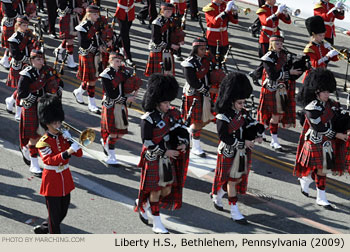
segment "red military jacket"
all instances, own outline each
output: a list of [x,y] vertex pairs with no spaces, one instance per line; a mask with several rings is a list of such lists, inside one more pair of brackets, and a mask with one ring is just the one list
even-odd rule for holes
[[[324,43],[318,44],[314,42],[310,42],[310,43],[306,45],[303,52],[310,57],[310,60],[312,68],[320,68],[318,67],[326,68],[329,61],[338,61],[338,56],[335,56],[326,61],[319,63],[319,60],[326,56],[326,54],[330,51],[324,45]],[[303,82],[310,71],[311,70],[307,70],[303,80]]]
[[315,17],[317,15],[322,17],[325,23],[326,29],[325,37],[327,38],[331,38],[336,36],[334,22],[335,18],[342,20],[344,19],[344,12],[338,12],[334,13],[333,11],[329,13],[328,13],[334,6],[334,4],[330,3],[326,3],[321,1],[315,5],[314,9],[314,13]]
[[291,19],[289,15],[287,16],[282,13],[277,16],[272,17],[273,14],[277,12],[278,7],[276,6],[272,6],[265,4],[256,11],[256,13],[259,17],[262,27],[260,36],[259,41],[259,43],[269,43],[269,37],[273,35],[280,35],[280,33],[278,29],[279,20],[281,19],[284,23],[289,24],[291,23]]
[[212,2],[207,5],[203,8],[203,12],[205,12],[205,16],[207,24],[207,31],[206,36],[207,34],[208,45],[217,46],[217,41],[220,40],[220,46],[226,46],[229,44],[228,39],[228,34],[227,30],[228,26],[228,21],[233,22],[231,23],[238,24],[238,15],[234,15],[231,11],[226,15],[222,15],[226,7],[226,2],[221,3],[223,4],[218,5]]
[[[118,5],[114,16],[118,19],[121,20],[133,21],[135,18],[135,9],[134,0],[118,0]],[[140,2],[140,0],[136,0],[136,2]]]
[[[42,175],[42,181],[40,190],[40,194],[44,196],[48,196],[61,197],[65,196],[71,192],[75,188],[71,173],[68,166],[69,160],[69,156],[67,152],[70,146],[70,144],[67,140],[63,138],[62,134],[55,135],[48,132],[43,135],[36,145],[39,150],[40,155],[44,164],[44,169]],[[83,154],[81,149],[72,155],[74,155],[80,158]]]
[[181,15],[184,15],[185,11],[187,7],[186,0],[166,0],[167,3],[170,3],[174,5],[175,6],[175,10],[174,13],[177,13]]

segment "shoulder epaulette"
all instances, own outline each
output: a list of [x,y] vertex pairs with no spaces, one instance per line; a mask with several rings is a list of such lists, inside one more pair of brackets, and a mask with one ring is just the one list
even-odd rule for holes
[[[266,12],[266,9],[262,8],[259,8],[256,12],[256,14],[258,14]],[[261,6],[263,7],[266,5]]]
[[311,48],[312,44],[312,43],[310,43],[305,46],[307,47],[305,47],[303,52],[306,54],[307,53],[315,53],[315,51]]
[[324,108],[322,104],[317,100],[314,100],[308,104],[305,108],[305,110],[310,111],[315,110],[322,111]]
[[26,68],[21,71],[20,70],[20,75],[29,77],[30,79],[31,77],[31,76],[29,72],[33,67],[31,66],[27,66]]
[[42,136],[38,142],[37,142],[35,147],[39,149],[46,147],[52,147],[46,142],[45,141],[48,137],[46,134]]
[[323,8],[323,4],[322,6],[321,2],[317,3],[314,7],[314,9]]
[[225,121],[228,123],[230,123],[230,121],[226,115],[224,114],[218,114],[217,113],[216,118],[220,120]]
[[149,123],[153,124],[153,121],[151,116],[151,112],[147,112],[141,116],[141,119],[148,121]]
[[109,71],[112,69],[108,67],[109,68],[107,68],[98,76],[104,78],[111,80],[112,80],[112,77],[109,73]]
[[202,12],[207,12],[215,10],[212,6],[212,3],[207,4],[206,6],[204,6],[202,10],[204,11]]

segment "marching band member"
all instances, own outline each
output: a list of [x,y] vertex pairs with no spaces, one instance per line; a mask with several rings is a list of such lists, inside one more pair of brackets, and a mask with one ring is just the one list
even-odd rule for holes
[[159,213],[160,207],[171,207],[178,192],[176,190],[176,180],[177,174],[171,159],[176,159],[180,153],[186,151],[186,144],[181,144],[175,149],[169,147],[170,133],[171,127],[173,126],[169,116],[166,115],[170,108],[170,102],[176,98],[179,86],[175,78],[171,75],[153,74],[149,79],[146,92],[143,99],[142,106],[146,112],[141,118],[141,133],[143,144],[139,166],[141,169],[141,176],[139,193],[138,198],[135,202],[136,206],[134,211],[138,211],[142,222],[148,224],[148,212],[150,211],[153,217],[153,232],[158,233],[169,233],[167,229],[162,224]]
[[55,26],[58,15],[58,11],[57,13],[58,8],[57,4],[57,0],[53,1],[49,0],[45,0],[46,2],[46,6],[48,18],[48,24],[49,24],[48,28],[49,36],[52,38],[57,39],[56,31],[55,30]]
[[340,172],[341,168],[336,161],[335,144],[336,139],[347,141],[348,137],[345,133],[337,133],[334,129],[334,121],[337,117],[334,111],[340,104],[329,98],[329,95],[336,90],[336,81],[332,72],[323,68],[318,68],[311,71],[307,77],[298,96],[298,100],[305,106],[306,118],[304,123],[303,130],[300,136],[297,150],[296,161],[293,174],[299,177],[301,187],[301,191],[305,196],[309,197],[309,186],[315,180],[317,192],[316,203],[321,206],[330,210],[334,209],[327,200],[325,191],[327,174],[333,172]]
[[118,163],[115,155],[115,145],[118,139],[128,132],[127,128],[128,126],[128,111],[126,105],[127,102],[134,102],[134,96],[126,97],[124,90],[124,83],[131,75],[122,64],[124,57],[119,53],[112,52],[109,56],[109,62],[110,66],[105,69],[100,75],[102,82],[103,89],[105,92],[103,99],[102,105],[101,128],[101,142],[105,152],[108,156],[105,162],[108,164],[115,165]]
[[139,19],[141,23],[141,24],[145,24],[145,20],[148,18],[149,23],[148,27],[151,28],[151,25],[153,22],[157,17],[157,11],[156,4],[156,0],[146,0],[146,5],[143,7],[141,9],[137,15],[137,19]]
[[335,5],[329,2],[329,0],[322,0],[316,4],[314,8],[314,15],[320,16],[323,18],[325,26],[326,26],[325,39],[327,41],[332,45],[334,44],[334,37],[336,36],[334,23],[335,19],[343,20],[345,16],[345,12],[343,8],[342,9],[343,4],[340,0]]
[[95,61],[95,56],[98,50],[100,50],[99,46],[99,42],[97,36],[97,29],[94,24],[98,21],[99,17],[99,7],[93,5],[89,5],[86,9],[86,13],[83,19],[79,25],[74,28],[78,31],[79,46],[79,66],[77,74],[77,78],[83,81],[79,88],[74,90],[73,94],[79,104],[84,104],[83,94],[87,88],[88,95],[88,107],[89,111],[93,113],[100,114],[100,110],[98,108],[96,104],[95,97],[95,86],[97,79]]
[[235,24],[239,23],[238,22],[238,10],[233,0],[232,0],[227,3],[223,0],[212,0],[212,2],[207,5],[203,8],[203,12],[205,12],[205,16],[207,24],[207,31],[206,35],[208,43],[208,47],[213,56],[216,54],[217,44],[218,39],[220,44],[219,49],[220,56],[219,63],[221,63],[225,54],[227,53],[229,43],[228,38],[228,34],[227,30],[229,21]]
[[33,228],[36,234],[61,234],[60,225],[67,213],[70,203],[70,193],[75,188],[72,176],[69,167],[69,160],[72,155],[79,157],[83,155],[81,148],[78,143],[71,140],[71,135],[67,130],[62,133],[58,130],[61,126],[62,121],[64,121],[64,113],[60,99],[57,96],[48,94],[41,98],[38,104],[38,113],[40,125],[47,131],[35,145],[39,150],[40,155],[44,164],[44,168],[40,190],[40,194],[45,196],[48,213],[48,219],[41,224]]
[[[280,20],[287,24],[291,24],[291,19],[288,13],[284,12],[287,6],[283,4],[278,6],[279,7],[275,6],[277,0],[266,0],[266,4],[259,8],[256,13],[259,17],[261,24],[261,31],[259,41],[259,59],[267,53],[269,46],[269,38],[273,35],[280,35],[280,32],[278,26]],[[263,68],[262,63],[253,71],[248,74],[252,78],[254,85],[260,86],[258,79],[259,80],[262,76]]]
[[[309,42],[304,49],[304,53],[310,57],[311,66],[314,68],[326,68],[329,61],[337,61],[339,53],[334,49],[332,49],[330,44],[323,41],[325,37],[326,28],[323,19],[319,16],[314,16],[306,19],[305,24],[311,38],[310,44]],[[311,70],[307,70],[303,82],[310,71]]]
[[[44,65],[43,53],[39,50],[33,49],[30,54],[30,60],[31,66],[29,66],[20,72],[20,78],[18,84],[18,98],[22,107],[19,134],[21,151],[25,162],[30,165],[30,172],[35,176],[41,177],[41,170],[38,161],[38,150],[35,146],[37,142],[43,133],[42,129],[39,125],[37,111],[38,98],[42,96],[46,93],[56,93],[60,96],[62,93],[62,89],[63,85],[62,81],[57,80],[50,69],[46,68]],[[47,85],[51,80],[52,76],[54,79],[55,85]]]
[[192,147],[191,152],[196,155],[203,157],[207,156],[200,146],[200,141],[201,129],[213,119],[211,112],[210,97],[209,91],[210,87],[208,81],[209,80],[210,58],[206,54],[206,40],[203,38],[196,38],[192,44],[192,50],[189,57],[181,63],[186,81],[184,88],[185,101],[184,110],[184,118],[186,118],[195,97],[198,101],[192,111],[190,126],[192,141]]
[[277,134],[278,132],[278,125],[286,115],[286,112],[290,110],[288,107],[294,105],[288,97],[289,89],[288,81],[289,81],[291,75],[298,75],[303,73],[298,69],[288,69],[287,65],[287,55],[283,48],[284,38],[275,34],[270,37],[270,45],[269,50],[261,59],[263,63],[264,70],[262,78],[263,82],[260,95],[260,101],[258,109],[258,121],[266,126],[269,126],[272,139],[270,145],[274,150],[283,151],[282,147],[279,142]]
[[117,35],[109,25],[103,29],[101,33],[101,40],[105,41],[103,42],[101,55],[102,59],[102,69],[106,69],[109,64],[109,56],[111,52],[115,52],[118,51],[119,53],[119,49],[117,39],[118,41]]
[[9,44],[8,40],[12,35],[14,32],[14,26],[18,15],[23,15],[25,12],[25,8],[24,1],[18,0],[1,0],[3,14],[4,14],[1,25],[2,25],[2,31],[1,44],[4,49],[5,47],[5,51],[4,55],[0,61],[0,64],[5,67],[3,68],[9,69],[10,67],[9,56]]
[[124,55],[126,59],[125,62],[128,66],[133,66],[134,64],[132,60],[132,58],[130,50],[130,29],[132,25],[132,22],[135,18],[135,11],[134,0],[118,0],[118,5],[114,16],[115,16],[119,25],[120,31],[118,40],[121,41],[124,51]]
[[73,52],[74,48],[73,43],[74,38],[77,36],[77,32],[75,31],[74,27],[78,25],[79,21],[78,15],[82,15],[83,11],[83,7],[81,2],[73,0],[58,0],[58,10],[57,10],[59,18],[59,37],[63,40],[59,47],[54,50],[54,53],[59,61],[62,62],[63,58],[62,56],[65,49],[68,55],[66,65],[67,63],[67,67],[74,69],[78,66],[74,61]]
[[216,209],[223,211],[222,198],[227,191],[231,215],[232,220],[240,224],[247,224],[247,220],[240,212],[237,205],[238,198],[238,194],[245,194],[247,189],[248,177],[251,166],[251,152],[256,141],[262,143],[262,134],[264,127],[252,118],[244,108],[245,101],[251,94],[253,89],[248,79],[244,74],[236,72],[230,72],[223,80],[220,86],[218,101],[214,104],[217,112],[216,118],[217,130],[220,141],[218,148],[217,162],[211,196]]
[[152,31],[151,40],[149,44],[150,53],[148,59],[146,69],[144,74],[148,77],[154,73],[165,73],[175,75],[175,71],[172,53],[171,49],[175,50],[179,50],[179,45],[171,44],[170,38],[171,36],[171,31],[170,27],[172,22],[171,18],[174,8],[173,4],[162,2],[161,7],[160,15],[152,23]]
[[[28,31],[29,19],[25,16],[19,16],[16,20],[15,29],[15,33],[8,39],[10,54],[12,58],[10,64],[11,65],[7,80],[6,85],[11,87],[17,89],[18,83],[20,76],[20,72],[29,62],[30,53],[33,48],[35,41],[31,32]],[[5,99],[6,104],[6,108],[9,113],[12,113],[13,107],[16,101],[17,95],[17,90],[10,96]],[[15,115],[15,120],[20,120],[21,107],[16,104]]]

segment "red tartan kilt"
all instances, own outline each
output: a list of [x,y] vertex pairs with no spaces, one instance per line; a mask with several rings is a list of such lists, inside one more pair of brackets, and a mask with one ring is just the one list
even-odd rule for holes
[[[160,64],[162,61],[162,52],[150,52],[147,63],[146,68],[144,75],[148,77],[154,73],[160,73],[162,72],[162,68]],[[173,76],[175,76],[175,68],[173,65]],[[173,61],[175,65],[174,58],[173,60]]]
[[344,152],[345,150],[345,169],[348,169],[348,173],[350,174],[350,140],[348,139],[347,143],[346,141]]
[[335,157],[336,167],[339,167],[339,175],[342,175],[349,167],[350,166],[346,163],[347,155],[347,143],[339,139],[335,139]]
[[189,124],[198,123],[202,123],[202,110],[203,96],[200,94],[196,93],[192,96],[189,96],[185,95],[184,115],[185,120],[186,119],[194,98],[198,99],[193,109],[192,110],[191,123]]
[[37,104],[34,104],[33,106],[28,109],[24,109],[22,106],[20,125],[20,129],[19,130],[20,134],[21,146],[26,145],[29,138],[35,139],[41,136],[37,134],[38,125],[39,126],[37,110]]
[[97,79],[96,74],[96,70],[94,60],[94,55],[91,53],[90,53],[86,56],[79,55],[79,66],[78,70],[77,75],[76,75],[79,80],[87,82],[96,81]]
[[[304,142],[299,154],[296,159],[296,166],[295,170],[298,176],[307,176],[311,171],[323,168],[323,159],[322,146],[323,142],[319,144],[314,144],[309,140]],[[334,170],[331,172],[342,172],[342,167],[344,163],[344,157],[340,157],[340,155],[344,155],[344,150],[339,150],[336,146],[335,141],[331,141],[335,156],[336,160],[336,164]]]
[[70,14],[68,14],[63,17],[60,17],[59,20],[59,37],[62,39],[74,39],[75,37],[75,36],[71,34],[75,31],[71,31],[70,18]]
[[[233,180],[228,176],[230,175],[230,171],[234,160],[234,158],[228,158],[223,155],[223,154],[218,154],[217,157],[217,165],[215,171],[214,184],[213,182],[212,189],[212,193],[217,195],[217,191],[222,187],[226,187],[227,182]],[[247,151],[247,155],[248,173],[243,175],[242,175],[241,179],[243,179],[237,184],[236,185],[236,189],[237,193],[244,194],[246,193],[247,189],[249,171],[250,171],[252,162],[251,155],[251,151]]]
[[277,114],[276,97],[275,99],[276,92],[271,92],[267,89],[263,87],[261,89],[259,107],[258,105],[258,110],[257,119],[260,123],[265,124],[270,120],[273,114],[277,115],[281,115],[278,112]]
[[20,74],[19,74],[21,70],[15,70],[11,67],[9,71],[8,78],[6,84],[8,86],[13,88],[17,88],[20,76]]
[[[129,130],[125,129],[120,129],[116,128],[115,123],[114,111],[114,107],[108,109],[104,106],[102,106],[101,121],[101,135],[105,143],[107,138],[110,134],[127,134]],[[126,107],[126,115],[128,118],[128,111]]]
[[5,48],[9,48],[9,44],[8,39],[13,35],[14,31],[14,26],[10,27],[8,27],[4,25],[2,27],[2,41],[1,39],[2,47]]

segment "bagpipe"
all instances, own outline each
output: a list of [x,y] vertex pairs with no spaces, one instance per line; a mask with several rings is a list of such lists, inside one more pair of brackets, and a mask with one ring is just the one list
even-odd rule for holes
[[178,45],[182,45],[184,44],[185,34],[184,29],[186,21],[187,10],[186,8],[185,13],[181,19],[180,20],[180,16],[178,13],[176,6],[175,7],[176,9],[174,15],[171,25],[171,32],[170,43],[173,44]]
[[251,116],[251,112],[247,110],[242,110],[243,117],[245,121],[245,127],[243,130],[243,139],[252,141],[256,139],[257,137],[261,137],[265,129],[263,124],[262,124],[257,121]]
[[303,72],[299,75],[290,75],[290,80],[296,80],[307,70],[311,69],[310,57],[307,55],[298,55],[289,51],[287,48],[284,48],[284,52],[286,53],[287,57],[287,61],[286,66],[288,70],[293,69],[299,69]]

